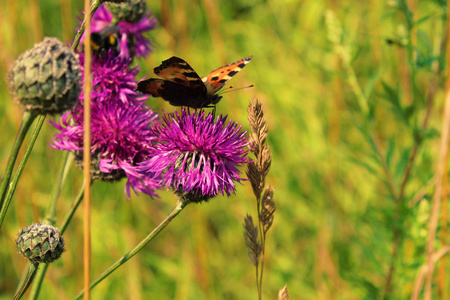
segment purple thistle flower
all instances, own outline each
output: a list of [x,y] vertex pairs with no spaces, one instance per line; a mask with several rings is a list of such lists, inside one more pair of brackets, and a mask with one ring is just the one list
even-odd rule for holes
[[[93,179],[112,181],[127,177],[126,193],[130,198],[130,189],[145,193],[151,196],[157,196],[155,191],[159,186],[159,180],[150,172],[146,172],[145,184],[143,180],[143,174],[139,172],[138,163],[149,159],[152,155],[151,143],[156,139],[151,129],[152,122],[157,118],[157,114],[147,108],[143,103],[146,97],[138,97],[135,91],[136,85],[135,77],[138,72],[137,67],[131,68],[129,64],[132,58],[116,57],[113,52],[109,51],[100,56],[93,56],[92,68],[93,88],[91,95],[92,106],[91,111],[91,134],[92,143],[91,147]],[[59,132],[54,135],[52,148],[74,152],[77,160],[82,160],[83,134],[83,104],[84,94],[80,93],[78,102],[72,110],[62,115],[58,122],[50,122]],[[84,66],[84,54],[80,51],[78,55],[81,65]],[[81,82],[85,79],[83,66]]]
[[91,22],[91,32],[98,32],[112,25],[120,27],[119,36],[120,34],[119,48],[120,56],[129,57],[146,57],[151,51],[152,45],[149,39],[144,36],[144,33],[155,28],[157,21],[156,17],[152,17],[152,11],[150,11],[137,22],[132,23],[123,21],[122,20],[115,24],[111,24],[113,20],[113,15],[107,9],[103,3],[97,10],[94,15]]
[[[125,104],[137,104],[138,102],[142,102],[148,99],[148,97],[137,97],[136,89],[137,87],[136,76],[139,72],[137,65],[134,68],[129,66],[132,60],[131,58],[120,57],[116,57],[113,51],[109,50],[105,55],[98,56],[94,54],[92,62],[92,83],[93,89],[91,96],[93,102],[114,101],[119,101]],[[82,78],[84,78],[84,52],[77,52],[82,70]],[[82,103],[84,98],[83,93],[80,93],[80,102]]]
[[[150,127],[151,122],[157,118],[157,114],[143,105],[128,105],[113,101],[98,103],[92,106],[91,135],[92,140],[91,153],[95,164],[94,168],[97,172],[93,174],[93,179],[117,180],[127,176],[128,180],[126,187],[126,193],[130,198],[130,189],[145,193],[151,196],[156,196],[155,189],[159,188],[159,179],[150,172],[146,172],[145,184],[138,163],[148,160],[153,154],[152,144],[156,139]],[[77,108],[60,116],[59,123],[51,122],[54,127],[60,132],[53,136],[53,149],[66,150],[73,152],[78,156],[82,155],[83,139],[83,114],[82,107],[78,106]]]
[[246,180],[239,176],[242,172],[238,170],[238,166],[249,162],[245,156],[249,150],[245,148],[250,144],[249,139],[245,137],[246,132],[239,132],[241,128],[238,124],[230,121],[225,125],[227,116],[221,116],[214,122],[212,113],[206,116],[204,111],[191,113],[187,110],[183,109],[180,116],[177,111],[173,114],[164,115],[162,120],[156,122],[153,128],[154,134],[158,137],[158,141],[154,144],[155,152],[150,160],[143,162],[141,166],[159,174],[164,184],[172,189],[187,202],[202,202],[216,196],[220,193],[230,196],[235,190],[234,181]]

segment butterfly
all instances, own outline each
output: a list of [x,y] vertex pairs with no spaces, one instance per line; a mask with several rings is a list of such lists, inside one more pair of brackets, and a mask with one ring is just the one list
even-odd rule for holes
[[152,95],[154,97],[160,97],[167,101],[174,106],[187,106],[195,109],[206,107],[217,104],[222,97],[216,93],[224,86],[223,85],[247,65],[253,57],[251,56],[219,68],[211,72],[206,76],[200,77],[188,63],[180,58],[174,56],[162,62],[162,64],[154,69],[154,73],[161,78],[152,78],[138,82],[137,90],[143,93]]

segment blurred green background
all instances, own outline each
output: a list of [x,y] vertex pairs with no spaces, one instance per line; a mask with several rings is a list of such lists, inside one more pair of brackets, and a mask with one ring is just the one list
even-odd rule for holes
[[[238,0],[146,1],[160,23],[149,35],[155,47],[149,58],[138,62],[142,68],[140,79],[163,60],[175,55],[187,60],[200,75],[252,54],[252,62],[230,82],[235,88],[255,84],[254,88],[226,94],[217,110],[248,129],[246,109],[253,96],[262,102],[269,130],[268,142],[272,152],[272,166],[267,182],[275,188],[276,218],[267,238],[263,290],[263,299],[276,299],[278,291],[287,283],[292,299],[379,299],[383,296],[390,266],[394,266],[390,299],[409,299],[420,267],[426,260],[425,248],[433,187],[430,183],[436,168],[443,103],[444,81],[441,72],[446,21],[446,3],[441,1]],[[246,213],[256,217],[255,203],[249,183],[243,183],[232,198],[219,197],[206,204],[189,206],[145,249],[92,291],[92,299],[256,299],[255,272],[247,256],[242,225]],[[0,72],[6,79],[0,81],[0,169],[4,170],[9,152],[21,120],[22,109],[13,102],[6,85],[8,69],[20,53],[31,47],[45,36],[55,36],[66,42],[73,38],[83,5],[80,1],[56,0],[2,0],[0,14]],[[164,218],[176,201],[173,195],[163,191],[155,201],[142,195],[127,202],[123,196],[124,182],[112,184],[98,182],[92,187],[92,276],[95,277],[141,240]],[[10,299],[28,262],[16,252],[14,240],[19,229],[42,219],[63,153],[48,147],[55,130],[49,124],[45,124],[20,182],[0,235],[0,299]],[[82,288],[82,216],[79,210],[65,234],[67,250],[62,259],[49,267],[40,299],[72,299]],[[58,225],[82,183],[82,172],[73,167],[58,203]],[[436,267],[433,288],[433,299],[446,299],[450,294],[449,268],[442,259]],[[401,204],[397,204],[394,195],[400,191],[409,157],[421,135]],[[445,227],[448,222],[443,216],[436,241],[436,250],[445,243]],[[174,109],[157,98],[147,104],[157,111]],[[393,260],[394,230],[400,232],[398,254]],[[426,131],[419,128],[429,112]]]

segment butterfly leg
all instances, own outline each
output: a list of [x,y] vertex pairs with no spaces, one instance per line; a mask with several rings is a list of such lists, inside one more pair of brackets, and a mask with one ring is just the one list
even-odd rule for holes
[[212,112],[213,114],[213,121],[215,119],[216,115],[215,116],[216,110],[216,103],[215,105],[214,103]]

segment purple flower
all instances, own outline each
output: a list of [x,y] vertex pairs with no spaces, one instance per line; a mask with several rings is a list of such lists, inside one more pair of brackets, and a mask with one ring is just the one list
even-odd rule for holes
[[120,56],[129,57],[146,57],[151,51],[152,44],[151,44],[150,40],[143,35],[144,33],[153,29],[157,23],[157,19],[151,16],[152,12],[151,11],[143,17],[137,22],[132,23],[123,21],[120,21],[116,24],[111,24],[113,20],[113,15],[106,8],[103,3],[97,10],[92,19],[91,24],[91,32],[98,32],[109,26],[116,26],[120,27],[119,36],[120,34],[119,48]]
[[[148,97],[137,97],[136,89],[137,85],[135,76],[140,72],[137,66],[131,68],[129,65],[132,59],[123,57],[116,57],[111,50],[101,56],[93,55],[92,66],[92,75],[91,73],[93,90],[91,96],[93,102],[114,101],[119,101],[123,103],[136,104],[144,101],[148,99]],[[82,78],[84,78],[84,52],[77,52],[82,70]],[[82,92],[80,96],[81,103],[84,97]]]
[[239,176],[242,172],[238,170],[238,166],[249,162],[245,156],[249,150],[245,149],[250,144],[245,132],[239,132],[241,128],[238,124],[230,121],[225,125],[227,116],[221,116],[214,122],[212,113],[206,116],[204,111],[191,113],[187,110],[183,109],[180,116],[177,111],[173,114],[164,115],[162,120],[156,122],[153,128],[154,134],[158,137],[158,141],[154,144],[155,152],[151,159],[141,164],[142,168],[156,172],[161,176],[164,184],[174,190],[181,197],[190,202],[198,202],[205,201],[221,193],[228,196],[236,191],[234,181],[246,180]]
[[[153,154],[152,144],[156,139],[150,127],[151,124],[158,116],[143,105],[128,105],[113,101],[97,103],[92,106],[91,133],[92,142],[91,149],[94,165],[94,179],[117,180],[123,177],[127,176],[126,192],[129,198],[131,187],[136,191],[145,193],[151,196],[156,196],[155,189],[159,188],[159,179],[150,172],[146,172],[145,184],[143,180],[143,175],[139,170],[138,163],[148,160]],[[71,112],[63,114],[60,118],[59,123],[51,122],[60,133],[54,134],[52,148],[71,151],[80,157],[83,145],[83,108],[79,106]]]
[[[93,89],[91,93],[91,133],[92,178],[112,181],[127,177],[126,192],[129,198],[131,189],[153,196],[157,195],[155,189],[159,188],[159,180],[152,173],[147,171],[145,175],[145,184],[143,180],[144,174],[140,173],[138,164],[150,158],[153,152],[151,145],[155,138],[150,126],[158,116],[142,103],[146,98],[138,97],[135,91],[136,85],[135,75],[139,72],[136,67],[132,68],[128,65],[132,58],[114,57],[114,52],[110,51],[100,56],[93,56],[92,71]],[[83,135],[84,131],[83,122],[83,93],[80,93],[79,100],[72,110],[62,115],[58,122],[50,122],[59,132],[54,135],[52,148],[74,152],[77,160],[82,160]],[[78,53],[80,64],[84,67],[84,53]],[[85,79],[83,67],[81,82]]]

